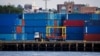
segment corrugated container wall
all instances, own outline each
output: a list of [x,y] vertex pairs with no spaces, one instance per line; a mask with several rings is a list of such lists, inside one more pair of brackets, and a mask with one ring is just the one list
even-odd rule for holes
[[100,14],[92,14],[92,20],[100,20],[99,17],[100,19],[99,15]]
[[83,34],[84,32],[84,27],[77,27],[73,26],[75,27],[66,27],[66,33],[69,34],[73,33],[78,34],[78,33]]
[[84,26],[84,20],[65,20],[63,25],[66,26]]
[[31,27],[42,26],[40,27],[45,26],[47,25],[47,20],[45,18],[44,20],[42,19],[38,20],[40,19],[34,20],[36,19],[32,20],[25,20],[25,26],[33,26]]
[[100,41],[100,34],[85,34],[84,36],[84,40],[89,41]]
[[0,14],[0,26],[14,26],[16,22],[16,20],[18,16],[18,14]]
[[13,34],[15,32],[14,27],[15,26],[0,26],[0,34]]
[[86,20],[85,22],[85,26],[100,26],[100,20]]
[[14,40],[27,40],[27,34],[26,33],[22,34],[24,33],[20,34],[16,34],[16,39]]
[[68,14],[68,20],[89,20],[93,17],[92,16],[91,14]]
[[83,28],[84,24],[84,21],[82,20],[65,20],[63,23],[64,26],[66,26],[66,40],[83,40],[84,38],[83,39],[84,35],[84,26]]
[[0,34],[0,40],[6,41],[10,41],[14,39],[14,34]]
[[66,40],[83,40],[84,38],[83,39],[84,35],[85,34],[80,33],[72,34],[74,33],[70,34],[67,34],[67,36]]
[[100,34],[100,26],[86,26],[84,30],[86,31],[83,33],[92,34]]
[[[46,32],[46,27],[41,27],[37,26],[39,27],[25,27],[25,33],[30,34],[35,34],[35,32],[41,32],[39,33],[43,34],[43,38],[45,38]],[[34,37],[34,36],[33,35],[33,37]]]
[[28,34],[27,32],[26,37],[26,39],[29,40],[34,40],[34,34]]
[[58,20],[54,19],[55,20],[51,19],[53,20],[48,20],[47,26],[61,26],[61,20],[59,18]]
[[28,20],[37,19],[48,19],[48,13],[26,13],[28,14],[24,14],[25,21],[27,18]]

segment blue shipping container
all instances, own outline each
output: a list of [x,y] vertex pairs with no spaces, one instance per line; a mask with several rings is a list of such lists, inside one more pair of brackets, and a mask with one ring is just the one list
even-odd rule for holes
[[22,40],[22,34],[16,34],[16,40]]
[[16,20],[18,16],[17,14],[0,14],[0,26],[11,26],[15,25],[16,21]]
[[100,20],[88,20],[86,21],[85,22],[85,26],[100,26]]
[[100,26],[87,26],[86,25],[85,30],[84,32],[88,34],[100,34]]
[[16,34],[16,40],[26,40],[26,34],[25,33],[23,34]]
[[24,19],[29,19],[27,20],[32,19],[30,20],[35,19],[48,19],[48,15],[50,14],[47,13],[26,13],[28,14],[24,14]]
[[34,34],[27,34],[26,36],[26,40],[34,40]]
[[25,26],[46,26],[47,24],[47,20],[25,20]]
[[15,32],[14,27],[15,26],[0,26],[0,34],[10,34]]
[[61,24],[61,20],[48,20],[47,26],[54,26],[55,24],[56,21],[56,26],[60,26]]
[[68,20],[89,20],[93,17],[92,16],[91,14],[68,14]]
[[16,21],[16,25],[20,25],[21,27],[22,23],[22,20],[21,19],[17,19]]
[[36,32],[45,33],[46,33],[46,27],[25,27],[25,33],[32,33],[32,34]]
[[48,19],[57,19],[57,16],[56,18],[57,14],[53,13],[49,13],[48,15]]
[[70,34],[75,33],[84,33],[84,27],[66,27],[66,33]]
[[99,14],[92,14],[92,20],[99,20]]
[[65,34],[67,35],[66,40],[83,40],[84,38],[84,34]]
[[33,34],[34,32],[34,28],[32,27],[25,27],[25,33],[29,33]]
[[97,20],[100,20],[100,13],[99,15],[99,19]]
[[0,34],[0,40],[10,41],[14,39],[14,34]]

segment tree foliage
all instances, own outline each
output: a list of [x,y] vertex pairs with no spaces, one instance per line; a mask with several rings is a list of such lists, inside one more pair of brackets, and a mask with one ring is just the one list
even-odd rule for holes
[[0,5],[0,13],[10,13],[8,14],[15,13],[22,13],[23,11],[23,9],[22,8],[18,8],[10,5],[5,6],[7,5],[3,6]]

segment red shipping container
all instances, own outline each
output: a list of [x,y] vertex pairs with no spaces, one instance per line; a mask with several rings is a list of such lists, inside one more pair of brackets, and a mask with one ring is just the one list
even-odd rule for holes
[[16,29],[16,33],[22,33],[22,27],[21,26],[17,26]]
[[85,34],[84,36],[84,40],[89,41],[100,41],[100,34]]
[[65,20],[63,25],[66,26],[84,26],[84,20]]

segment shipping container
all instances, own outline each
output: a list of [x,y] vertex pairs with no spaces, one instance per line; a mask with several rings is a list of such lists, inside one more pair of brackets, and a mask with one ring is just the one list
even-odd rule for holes
[[25,27],[25,33],[32,33],[32,34],[36,32],[45,33],[46,33],[46,27]]
[[85,34],[84,36],[84,40],[87,41],[100,41],[100,34]]
[[48,20],[47,26],[60,26],[61,24],[61,20],[55,20],[57,19],[53,20]]
[[26,34],[26,40],[34,40],[34,34]]
[[84,26],[84,20],[65,20],[63,25],[66,26]]
[[14,27],[15,26],[0,26],[0,34],[10,34],[15,32]]
[[47,24],[47,20],[25,20],[25,26],[46,26]]
[[92,20],[99,20],[99,14],[92,14]]
[[68,14],[68,20],[89,20],[93,17],[92,16],[91,14],[78,14],[74,13],[76,14]]
[[25,27],[25,33],[29,33],[33,34],[34,32],[34,27]]
[[16,39],[14,40],[26,40],[27,38],[26,39],[26,34],[25,33],[23,34],[16,34]]
[[57,13],[56,12],[55,19],[61,19],[62,15],[63,14]]
[[22,40],[22,34],[16,34],[16,40]]
[[21,25],[19,26],[24,26],[25,24],[25,23],[24,19],[17,19],[16,22],[16,26]]
[[66,33],[70,34],[77,33],[77,34],[80,33],[82,33],[80,34],[84,33],[84,27],[66,27]]
[[16,22],[16,26],[19,25],[21,26],[22,24],[22,20],[21,19],[17,19]]
[[85,26],[100,26],[100,20],[86,20],[85,22]]
[[100,13],[99,15],[99,19],[97,20],[100,20]]
[[17,26],[16,29],[16,33],[19,33],[17,34],[22,33],[22,26]]
[[99,34],[100,32],[100,26],[86,26],[84,30],[84,33],[91,34]]
[[14,34],[0,34],[0,40],[7,41],[12,41],[14,38]]
[[[48,19],[57,19],[57,13],[48,13]],[[58,19],[59,19],[59,18],[58,17]]]
[[84,34],[66,34],[66,40],[83,40],[84,38]]
[[0,26],[14,26],[16,24],[16,20],[18,16],[17,14],[0,14]]
[[61,25],[59,26],[63,26],[64,20],[66,20],[66,14],[62,14],[61,19]]
[[25,20],[28,19],[28,20],[39,19],[61,19],[63,18],[61,17],[66,18],[66,14],[56,13],[26,13],[28,14],[24,14],[25,18]]
[[46,13],[27,13],[25,14],[24,15],[24,19],[32,20],[33,19],[48,19],[48,15],[50,14]]

